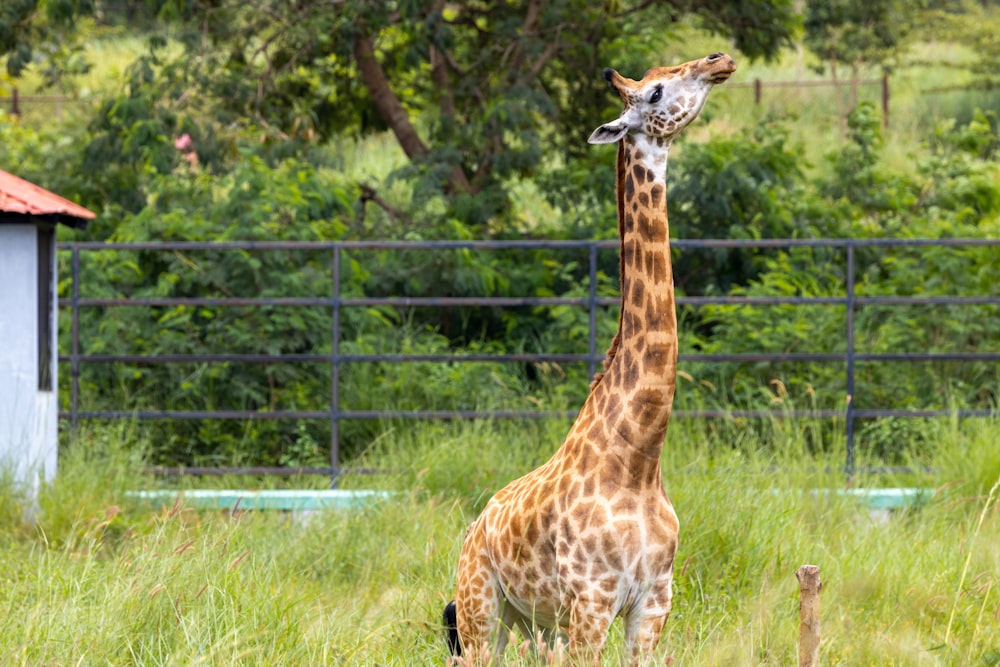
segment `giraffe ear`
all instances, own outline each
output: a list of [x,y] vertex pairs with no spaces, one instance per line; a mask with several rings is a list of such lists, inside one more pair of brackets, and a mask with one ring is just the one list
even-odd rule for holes
[[602,125],[595,129],[587,141],[592,144],[603,144],[616,143],[628,134],[630,128],[624,117],[619,119]]

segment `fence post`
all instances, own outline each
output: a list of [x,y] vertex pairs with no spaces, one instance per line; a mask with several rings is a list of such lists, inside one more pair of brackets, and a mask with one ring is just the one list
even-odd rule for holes
[[593,381],[597,372],[596,367],[597,346],[596,342],[597,330],[597,241],[591,241],[588,246],[589,254],[589,280],[588,305],[589,326],[588,343],[588,361],[589,381]]
[[883,127],[887,132],[889,128],[890,97],[889,82],[889,78],[888,74],[883,74],[882,81],[882,100],[883,122]]
[[847,420],[847,460],[844,466],[844,471],[850,478],[854,473],[854,304],[854,243],[848,240],[847,245],[847,384],[847,403],[845,416]]
[[79,329],[80,271],[79,249],[74,243],[71,249],[71,269],[72,279],[71,302],[71,353],[70,357],[71,379],[70,420],[72,436],[75,440],[77,433],[79,405]]
[[754,97],[755,105],[760,105],[762,96],[762,81],[757,77],[754,81]]
[[853,476],[855,467],[854,446],[854,436],[855,348],[854,333],[855,285],[855,248],[852,241],[848,239],[846,249],[846,336],[846,456],[845,471],[848,477]]
[[339,392],[339,371],[340,363],[339,352],[341,301],[341,246],[336,242],[332,250],[331,266],[332,280],[332,315],[331,338],[331,369],[330,424],[331,431],[330,444],[331,488],[337,488],[340,468],[339,461],[339,427],[340,421]]
[[18,87],[13,87],[11,94],[11,115],[16,116],[20,116],[19,99]]
[[819,567],[814,565],[802,565],[796,572],[796,577],[799,583],[800,601],[799,650],[799,667],[820,667],[820,645],[821,637],[819,593],[822,587]]

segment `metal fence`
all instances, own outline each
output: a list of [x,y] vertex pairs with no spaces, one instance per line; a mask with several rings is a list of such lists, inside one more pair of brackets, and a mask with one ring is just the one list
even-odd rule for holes
[[[324,474],[334,479],[343,472],[378,472],[343,467],[339,450],[340,424],[346,420],[415,419],[532,419],[573,416],[576,412],[514,411],[364,411],[343,409],[339,392],[342,365],[371,362],[521,362],[587,363],[591,377],[605,356],[597,336],[598,311],[620,305],[620,298],[598,296],[598,250],[618,248],[618,241],[463,241],[197,242],[119,243],[83,242],[60,244],[60,253],[69,253],[71,292],[59,305],[70,316],[70,354],[59,358],[72,377],[68,408],[59,415],[75,429],[80,419],[212,419],[251,420],[274,419],[328,420],[331,428],[329,466],[310,468],[255,467],[211,467],[163,468],[159,472],[201,474]],[[1000,361],[1000,350],[956,353],[866,353],[855,350],[854,312],[866,306],[947,305],[1000,305],[1000,293],[975,296],[860,296],[856,294],[856,250],[865,247],[1000,247],[1000,239],[779,239],[771,240],[674,240],[673,247],[687,249],[785,249],[798,247],[842,249],[844,256],[844,294],[837,296],[682,296],[677,299],[678,306],[717,304],[769,306],[777,305],[838,307],[847,310],[843,353],[788,353],[680,354],[680,362],[722,363],[737,362],[844,362],[846,408],[834,410],[703,410],[674,412],[675,418],[814,418],[846,420],[846,471],[855,469],[854,433],[857,419],[887,417],[991,416],[993,410],[942,410],[866,409],[850,399],[855,395],[856,365],[871,362],[923,362],[932,361],[987,362]],[[235,362],[253,364],[288,362],[328,364],[332,375],[328,409],[307,411],[89,411],[80,408],[80,373],[82,365],[115,363],[166,364],[193,362]],[[97,307],[177,307],[271,306],[329,308],[332,315],[330,354],[259,354],[145,355],[81,353],[80,310]],[[183,298],[100,298],[81,295],[80,260],[84,252],[109,251],[282,250],[330,252],[331,296]],[[505,307],[573,305],[587,310],[589,322],[588,350],[573,354],[350,354],[342,352],[341,317],[346,309],[376,306],[415,307]],[[363,249],[440,251],[449,249],[516,250],[554,249],[577,250],[588,258],[589,290],[587,297],[360,297],[343,295],[341,269],[344,253]]]

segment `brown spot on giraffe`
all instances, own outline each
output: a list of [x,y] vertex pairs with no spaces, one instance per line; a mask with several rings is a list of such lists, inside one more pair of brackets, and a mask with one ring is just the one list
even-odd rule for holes
[[678,540],[678,519],[663,489],[660,460],[674,393],[677,351],[676,317],[666,209],[666,169],[669,146],[677,134],[699,114],[710,89],[736,71],[732,58],[722,53],[673,67],[650,69],[639,82],[607,69],[604,76],[624,101],[620,118],[602,126],[591,135],[591,143],[618,143],[617,192],[622,300],[619,329],[589,395],[564,442],[549,461],[498,491],[466,533],[456,574],[455,634],[462,651],[474,665],[503,653],[510,628],[548,628],[567,637],[572,664],[599,664],[610,623],[619,615],[624,619],[626,650],[634,663],[647,659],[657,645],[672,602],[673,563]]
[[645,285],[641,282],[636,282],[633,286],[633,290],[630,299],[630,304],[635,307],[640,307],[644,305],[646,300],[645,297]]
[[650,206],[656,208],[661,206],[660,200],[663,195],[663,189],[660,185],[655,185],[650,188],[649,194],[650,198]]
[[643,351],[643,363],[646,370],[651,374],[663,376],[667,371],[673,360],[671,359],[672,347],[670,344],[651,344]]
[[642,427],[648,427],[661,421],[663,417],[665,401],[664,392],[656,389],[645,388],[636,392],[630,402],[631,412],[634,416],[635,421]]

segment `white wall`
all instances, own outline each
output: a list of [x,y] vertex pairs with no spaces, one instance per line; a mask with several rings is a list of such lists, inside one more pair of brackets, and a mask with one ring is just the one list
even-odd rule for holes
[[[0,467],[25,489],[31,497],[35,496],[40,478],[51,479],[57,471],[58,391],[42,392],[38,390],[37,303],[37,231],[34,225],[0,224]],[[53,387],[57,388],[57,326],[52,325],[52,363]]]

